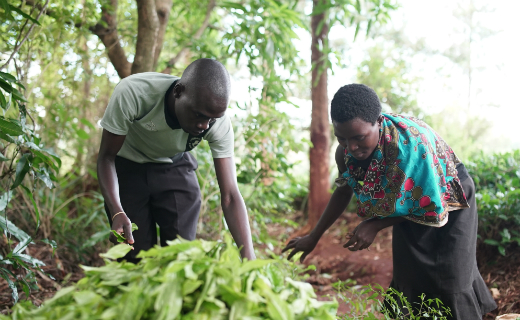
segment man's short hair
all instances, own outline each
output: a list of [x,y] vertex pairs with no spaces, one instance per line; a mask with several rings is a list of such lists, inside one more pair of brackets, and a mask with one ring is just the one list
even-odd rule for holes
[[191,88],[202,87],[210,89],[211,92],[218,97],[228,99],[231,91],[231,87],[229,74],[223,64],[213,59],[203,58],[194,61],[185,69],[179,82],[186,87],[187,92],[191,92]]
[[367,86],[362,84],[350,84],[342,87],[337,91],[332,100],[331,105],[331,116],[332,120],[337,122],[342,123],[358,118],[370,123],[375,124],[381,113],[382,107],[379,99],[374,90]]

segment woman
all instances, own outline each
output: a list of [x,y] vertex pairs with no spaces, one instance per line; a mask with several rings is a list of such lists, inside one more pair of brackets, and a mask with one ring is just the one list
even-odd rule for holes
[[481,319],[484,314],[497,307],[478,270],[476,262],[477,214],[474,183],[464,166],[443,139],[426,124],[416,118],[393,114],[381,114],[381,106],[376,93],[369,87],[359,84],[350,84],[339,89],[331,102],[331,116],[336,136],[340,145],[336,152],[336,160],[340,174],[336,181],[337,187],[317,225],[309,235],[291,240],[283,251],[293,249],[288,258],[301,251],[300,262],[312,251],[323,234],[345,210],[354,193],[357,199],[358,215],[369,218],[358,225],[344,246],[353,251],[365,249],[371,245],[378,231],[393,225],[393,278],[390,286],[403,293],[409,302],[418,302],[421,293],[425,293],[427,299],[439,298],[445,306],[450,308],[453,319]]

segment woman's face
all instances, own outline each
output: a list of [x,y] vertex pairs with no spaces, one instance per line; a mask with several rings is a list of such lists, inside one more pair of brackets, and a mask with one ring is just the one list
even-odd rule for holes
[[377,146],[379,141],[379,133],[380,125],[377,121],[374,125],[359,118],[354,119],[343,123],[333,121],[333,125],[336,137],[340,145],[344,148],[357,160],[365,160],[371,155]]

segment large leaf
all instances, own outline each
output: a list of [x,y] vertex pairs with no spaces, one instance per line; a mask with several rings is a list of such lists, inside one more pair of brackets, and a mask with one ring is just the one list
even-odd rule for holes
[[12,191],[8,191],[6,192],[0,196],[0,212],[4,210],[7,206],[9,202],[11,199],[12,195]]
[[[15,82],[17,81],[15,77],[12,75],[7,73],[1,72],[0,73],[0,78],[2,78],[7,81],[11,82]],[[2,1],[6,1],[4,0],[0,0],[0,2]]]
[[12,85],[8,82],[2,78],[0,76],[0,88],[1,88],[8,93],[11,93],[13,90],[14,89]]
[[4,95],[1,91],[0,94],[0,107],[4,109],[5,111],[7,108],[7,100],[6,100]]
[[5,270],[7,270],[8,269],[0,268],[0,276],[6,280],[8,284],[8,285],[12,292],[12,296],[15,304],[18,300],[18,291],[16,286],[12,280],[10,279],[9,274],[2,272]]
[[125,244],[120,244],[110,248],[110,249],[107,253],[101,254],[100,255],[101,257],[114,260],[124,257],[125,255],[133,249],[131,245]]
[[7,219],[4,217],[0,217],[0,227],[4,232],[8,232],[20,241],[24,241],[29,238],[30,238],[30,236]]
[[23,180],[25,176],[30,169],[30,154],[24,154],[20,159],[17,164],[15,180],[12,185],[11,189],[13,189],[19,186]]
[[3,132],[12,136],[18,136],[24,133],[22,127],[14,122],[1,117],[0,120],[0,130]]
[[13,250],[12,252],[15,254],[19,254],[21,252],[32,242],[32,238],[30,237],[26,239],[23,239],[25,240],[19,242]]
[[15,140],[5,133],[0,130],[0,139],[2,139],[11,143],[15,143]]
[[24,17],[24,18],[28,19],[34,23],[38,25],[41,25],[40,22],[24,12],[20,9],[12,5],[10,5],[10,10],[14,11],[18,13]]

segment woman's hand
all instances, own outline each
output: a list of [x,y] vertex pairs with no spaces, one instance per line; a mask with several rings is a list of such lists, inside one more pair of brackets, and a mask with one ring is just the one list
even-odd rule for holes
[[348,242],[344,244],[343,248],[347,248],[351,251],[354,251],[366,249],[372,244],[376,236],[380,229],[377,218],[371,218],[362,222],[355,228],[353,232],[348,234],[346,238],[349,238]]
[[289,261],[297,252],[303,252],[300,258],[300,262],[302,263],[308,254],[313,251],[317,244],[319,240],[310,235],[305,236],[292,239],[282,251],[282,253],[290,249],[294,249],[290,253],[287,258]]

